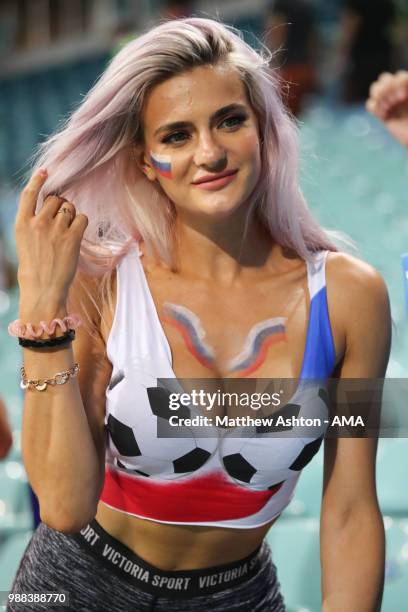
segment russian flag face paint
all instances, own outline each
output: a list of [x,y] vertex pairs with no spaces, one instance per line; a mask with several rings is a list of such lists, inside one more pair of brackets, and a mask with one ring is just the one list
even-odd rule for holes
[[150,156],[153,167],[154,166],[161,176],[168,178],[172,178],[171,163],[171,156],[167,155],[162,155],[154,154],[150,150]]

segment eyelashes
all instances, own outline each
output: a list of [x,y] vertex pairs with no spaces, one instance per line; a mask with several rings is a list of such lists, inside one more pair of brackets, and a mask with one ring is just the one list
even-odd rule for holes
[[248,115],[246,114],[238,114],[240,115],[236,115],[228,117],[221,122],[221,125],[226,122],[229,121],[235,121],[238,123],[229,127],[235,127],[241,125],[244,121],[248,119]]
[[174,144],[178,142],[182,142],[185,140],[184,139],[180,141],[179,139],[174,140],[174,137],[179,136],[177,135],[186,136],[188,135],[184,132],[175,132],[175,133],[168,136],[161,140],[162,143],[165,144]]
[[[185,142],[185,140],[189,138],[190,135],[189,132],[179,130],[179,131],[173,133],[167,136],[161,140],[161,143],[166,144],[176,144],[181,142]],[[224,119],[220,124],[221,125],[226,122],[233,121],[237,122],[234,124],[236,125],[228,126],[233,128],[241,125],[244,121],[248,119],[248,114],[239,114],[237,115],[231,116]],[[180,140],[179,138],[173,139],[178,136],[186,137]]]

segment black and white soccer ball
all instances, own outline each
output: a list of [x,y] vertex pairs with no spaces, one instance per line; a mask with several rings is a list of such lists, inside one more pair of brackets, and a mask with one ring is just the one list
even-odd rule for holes
[[[324,421],[329,418],[329,405],[327,391],[322,387],[310,386],[303,389],[299,388],[289,402],[273,414],[275,418],[279,415],[286,417],[297,417],[318,418],[321,426],[281,426],[239,427],[227,432],[220,443],[220,454],[225,468],[228,473],[236,482],[256,490],[268,490],[295,476],[307,465],[318,451],[323,440],[325,431],[328,426]],[[254,418],[259,418],[260,414],[253,414]]]
[[[169,410],[169,393],[173,391],[177,382],[172,384],[172,389],[159,386],[157,378],[146,372],[140,364],[134,361],[129,367],[118,372],[112,379],[107,393],[108,415],[106,426],[109,452],[115,466],[134,474],[148,477],[153,476],[162,477],[167,480],[179,478],[200,469],[210,458],[217,448],[217,438],[203,436],[199,427],[169,426],[170,415],[188,418],[196,415],[188,406],[181,406],[177,411]],[[161,432],[166,432],[173,437],[158,437],[158,425]]]

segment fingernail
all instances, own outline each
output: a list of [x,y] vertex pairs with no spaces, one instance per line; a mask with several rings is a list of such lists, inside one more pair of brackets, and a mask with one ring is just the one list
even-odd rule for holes
[[39,169],[37,174],[44,177],[48,175],[48,173],[46,169],[45,168],[41,168]]

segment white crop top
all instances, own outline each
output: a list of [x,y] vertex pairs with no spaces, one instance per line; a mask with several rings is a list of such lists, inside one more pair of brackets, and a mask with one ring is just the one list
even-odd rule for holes
[[[179,385],[172,368],[171,350],[155,306],[140,259],[141,253],[136,245],[117,266],[117,298],[115,314],[107,345],[107,355],[113,366],[112,377],[106,393],[106,412],[105,423],[107,442],[105,483],[100,499],[114,509],[146,519],[165,523],[216,526],[235,528],[253,528],[266,523],[281,513],[291,500],[301,471],[313,457],[320,447],[327,425],[322,425],[313,439],[300,427],[289,432],[273,427],[214,428],[214,435],[201,438],[193,427],[190,435],[171,438],[157,437],[157,421],[171,416],[157,379],[173,379],[173,390]],[[315,265],[307,264],[310,307],[307,335],[299,386],[290,401],[279,410],[283,415],[328,418],[328,400],[324,382],[332,373],[335,363],[335,354],[327,304],[325,273],[326,251],[315,253]],[[310,379],[319,379],[319,385],[310,386]],[[193,408],[183,407],[187,414],[193,416]]]

